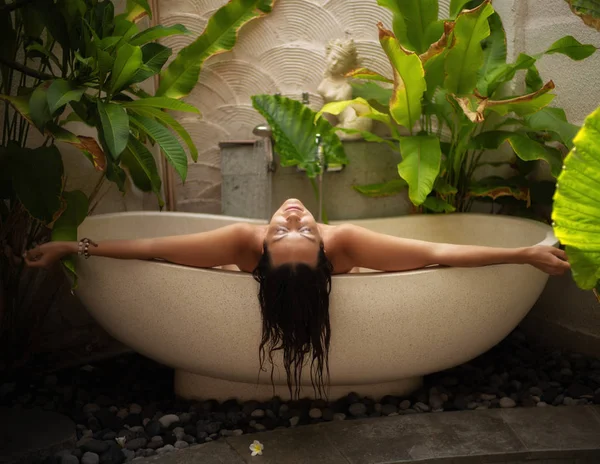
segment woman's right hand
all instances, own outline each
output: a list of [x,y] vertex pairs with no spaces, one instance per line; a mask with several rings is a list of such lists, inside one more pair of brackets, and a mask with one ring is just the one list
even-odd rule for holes
[[49,242],[38,246],[25,252],[23,256],[27,265],[28,266],[41,268],[50,267],[71,252],[69,245],[73,245],[76,249],[78,243],[74,242]]

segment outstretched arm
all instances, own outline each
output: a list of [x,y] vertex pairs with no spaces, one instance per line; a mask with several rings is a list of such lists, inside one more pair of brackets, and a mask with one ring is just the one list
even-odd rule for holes
[[479,246],[446,244],[401,238],[379,233],[354,225],[341,226],[339,234],[340,244],[346,259],[350,266],[386,271],[397,271],[417,269],[432,265],[442,265],[456,267],[476,267],[497,264],[530,264],[549,274],[561,275],[570,267],[563,250],[548,246],[539,246],[519,248],[502,248]]
[[[251,260],[253,226],[246,224],[234,224],[210,231],[194,234],[143,239],[127,240],[110,240],[98,242],[98,247],[89,246],[89,254],[93,256],[100,256],[121,259],[162,259],[173,263],[197,267],[204,267],[208,268],[228,264],[235,264],[242,268],[247,268]],[[28,265],[34,267],[45,267],[70,254],[76,254],[78,250],[78,242],[49,242],[27,252],[25,258]]]

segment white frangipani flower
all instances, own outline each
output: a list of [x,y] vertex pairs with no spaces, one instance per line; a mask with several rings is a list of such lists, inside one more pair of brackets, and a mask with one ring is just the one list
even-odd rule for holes
[[264,449],[264,445],[257,440],[253,440],[255,441],[251,444],[249,448],[252,452],[252,456],[262,455],[263,449]]

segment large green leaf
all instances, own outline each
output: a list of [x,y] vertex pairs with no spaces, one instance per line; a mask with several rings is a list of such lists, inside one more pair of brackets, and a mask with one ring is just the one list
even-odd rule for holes
[[186,27],[180,24],[175,24],[175,25],[166,27],[162,25],[157,25],[149,28],[135,35],[129,40],[129,44],[135,46],[140,46],[158,39],[174,35],[181,35],[190,33]]
[[190,135],[180,123],[169,114],[157,108],[145,107],[138,107],[133,110],[137,113],[157,120],[167,127],[168,127],[175,131],[184,142],[185,142],[189,149],[191,158],[196,162],[198,158],[198,151]]
[[72,101],[79,101],[85,91],[85,88],[77,87],[73,82],[62,79],[57,79],[52,82],[46,93],[50,113],[53,114],[61,107]]
[[187,161],[187,155],[177,139],[170,131],[157,121],[151,118],[137,114],[130,116],[131,122],[139,129],[148,135],[152,139],[159,144],[166,158],[175,169],[183,182],[186,179],[188,166]]
[[406,191],[408,185],[406,181],[400,178],[401,179],[395,179],[387,182],[375,184],[363,185],[358,186],[358,185],[352,186],[355,190],[364,195],[369,197],[376,198],[391,196],[399,194]]
[[415,47],[413,46],[408,38],[408,27],[402,14],[400,4],[402,0],[377,0],[377,4],[388,9],[393,13],[392,26],[394,34],[396,37],[404,47],[410,50],[415,50]]
[[392,97],[390,101],[390,112],[395,121],[411,131],[415,124],[420,118],[422,111],[421,101],[426,88],[425,74],[422,63],[418,55],[403,48],[399,42],[390,31],[385,30],[380,24],[379,31],[380,42],[394,70],[394,88]]
[[169,66],[161,72],[161,79],[156,95],[177,98],[181,98],[187,95],[196,85],[203,62],[209,57],[232,49],[235,44],[239,29],[250,20],[269,13],[275,0],[239,0],[234,2],[229,2],[219,9],[210,19],[205,30],[194,42],[182,49],[175,59],[171,62]]
[[484,96],[492,96],[497,89],[504,83],[513,79],[517,71],[521,70],[528,69],[535,65],[537,58],[521,53],[519,55],[514,63],[509,63],[497,66],[491,69],[484,75],[482,75],[477,87]]
[[381,106],[388,107],[392,94],[392,89],[384,88],[373,82],[363,82],[365,83],[352,82],[353,98],[362,98],[368,101],[375,102]]
[[483,66],[484,58],[481,42],[491,34],[488,19],[494,12],[489,0],[485,0],[479,7],[472,10],[466,10],[461,13],[456,20],[454,31],[454,42],[449,51],[446,61],[446,75],[445,88],[451,93],[458,95],[470,95],[477,84],[479,70]]
[[343,146],[330,123],[321,118],[307,106],[298,101],[281,96],[261,95],[252,96],[253,107],[266,119],[272,130],[275,144],[274,148],[279,155],[282,166],[298,166],[306,171],[308,177],[315,177],[319,172],[319,167],[316,159],[317,155],[317,145],[316,138],[317,134],[321,134],[323,151],[327,164],[348,164]]
[[477,87],[481,95],[489,95],[488,90],[488,82],[486,79],[489,73],[498,68],[506,65],[507,53],[507,49],[506,36],[502,21],[497,12],[489,16],[490,34],[482,43],[483,53],[484,57],[483,64],[479,72],[479,78]]
[[77,228],[83,221],[87,217],[89,205],[88,198],[83,192],[77,190],[62,193],[62,197],[66,204],[66,208],[54,224],[51,237],[53,241],[77,241]]
[[148,98],[143,98],[128,102],[122,104],[126,108],[154,108],[165,109],[184,112],[199,113],[199,110],[193,106],[176,99],[165,97],[150,97]]
[[438,18],[438,0],[418,0],[408,1],[398,0],[394,1],[386,0],[378,0],[379,4],[388,8],[397,16],[403,19],[406,26],[406,37],[409,43],[403,45],[419,54],[424,52],[428,49],[430,44],[440,36],[428,42],[428,30],[432,23],[436,22]]
[[585,59],[594,54],[597,49],[594,45],[588,44],[582,44],[572,36],[565,36],[557,41],[548,48],[545,54],[554,54],[558,53],[563,54],[574,60],[579,61]]
[[409,184],[409,197],[412,203],[417,206],[421,205],[426,199],[433,189],[434,184],[440,171],[441,161],[442,154],[438,138],[433,136],[412,136],[400,138],[400,147],[403,160],[398,166],[399,176]]
[[426,84],[426,90],[425,94],[428,102],[433,101],[436,92],[443,84],[446,76],[445,67],[445,62],[449,53],[445,49],[443,52],[434,56],[425,62],[423,66],[424,68]]
[[9,145],[8,149],[9,163],[13,187],[19,199],[30,214],[35,218],[47,224],[52,223],[55,214],[61,209],[61,194],[63,182],[63,165],[60,153],[55,145],[33,149],[21,148],[15,145]]
[[569,123],[564,110],[560,108],[555,108],[547,107],[537,112],[524,117],[527,125],[527,126],[536,131],[549,131],[554,132],[559,135],[561,140],[569,149],[573,149],[573,140],[579,130],[578,126]]
[[432,196],[429,196],[422,205],[427,209],[437,213],[451,213],[456,211],[456,208],[443,199]]
[[110,157],[106,157],[106,178],[115,183],[120,191],[125,194],[125,182],[127,177],[125,171],[118,165],[116,161],[113,161]]
[[528,93],[536,92],[542,88],[544,84],[539,72],[536,66],[532,64],[529,68],[526,73],[526,89]]
[[136,73],[142,64],[142,51],[140,47],[127,44],[123,44],[117,51],[116,58],[114,62],[109,83],[111,93],[115,93],[129,84]]
[[506,131],[488,131],[480,134],[473,139],[473,142],[477,148],[490,149],[496,149],[505,142],[508,142],[518,157],[525,161],[545,160],[549,165],[552,173],[555,177],[559,176],[562,165],[562,158],[559,151],[535,141],[523,134]]
[[35,90],[32,93],[29,99],[29,110],[31,119],[36,127],[42,132],[47,123],[53,118],[48,105],[47,91],[52,81],[47,81],[37,86]]
[[570,6],[572,11],[583,20],[584,23],[589,26],[594,28],[600,32],[600,5],[597,0],[566,0]]
[[565,167],[559,177],[555,194],[552,217],[555,235],[566,248],[575,281],[582,289],[591,289],[598,285],[600,278],[600,107],[587,117],[583,127],[574,139],[575,147],[566,158],[564,163]]
[[14,109],[20,113],[22,117],[32,124],[31,116],[29,108],[29,96],[18,96],[4,95],[0,94],[0,100],[6,101],[12,105]]
[[138,139],[131,135],[127,147],[123,153],[122,158],[122,164],[128,168],[131,177],[135,185],[143,191],[149,192],[150,191],[154,192],[159,202],[160,207],[164,206],[164,202],[161,195],[161,180],[155,160],[152,154]]
[[97,104],[98,113],[100,118],[102,135],[110,153],[116,161],[126,147],[129,136],[129,119],[126,111],[121,105],[114,103],[104,103],[98,99]]
[[145,80],[159,73],[166,62],[172,54],[172,49],[158,43],[148,43],[142,47],[142,56],[143,66],[136,72],[131,81],[133,83],[143,82]]

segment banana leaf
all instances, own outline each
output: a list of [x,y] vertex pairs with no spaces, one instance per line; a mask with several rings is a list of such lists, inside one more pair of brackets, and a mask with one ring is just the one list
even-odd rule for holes
[[210,19],[205,30],[194,42],[182,49],[175,59],[160,73],[160,84],[155,96],[164,96],[174,98],[181,98],[190,93],[197,83],[201,68],[205,60],[211,56],[231,50],[236,42],[238,32],[242,26],[251,20],[269,13],[272,9],[275,0],[239,0],[229,2],[219,9]]

